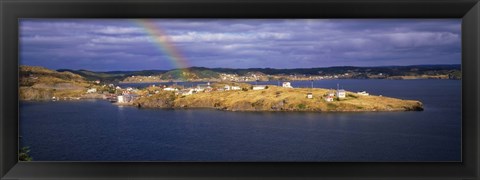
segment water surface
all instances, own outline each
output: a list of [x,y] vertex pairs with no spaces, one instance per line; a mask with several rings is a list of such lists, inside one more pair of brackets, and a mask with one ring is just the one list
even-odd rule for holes
[[[203,109],[178,110],[142,109],[131,107],[117,106],[103,100],[41,102],[21,102],[20,107],[20,132],[22,146],[31,146],[31,155],[35,161],[459,161],[461,157],[461,81],[453,80],[325,80],[313,82],[314,87],[336,88],[337,84],[350,91],[366,91],[372,94],[423,101],[425,110],[418,112],[374,112],[352,113],[278,112],[234,112]],[[311,87],[311,81],[292,82],[293,87]],[[275,84],[279,82],[257,82],[257,84]]]

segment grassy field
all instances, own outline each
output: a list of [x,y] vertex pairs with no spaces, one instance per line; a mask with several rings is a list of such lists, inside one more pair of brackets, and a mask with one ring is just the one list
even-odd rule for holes
[[[140,98],[138,105],[141,107],[156,108],[154,107],[165,108],[212,108],[233,111],[328,111],[349,111],[353,112],[374,111],[399,111],[422,110],[422,102],[411,100],[403,100],[394,98],[377,96],[366,96],[358,95],[352,92],[347,92],[347,97],[343,99],[336,99],[332,102],[325,101],[324,96],[331,90],[317,88],[313,89],[307,88],[286,88],[274,86],[270,86],[266,90],[254,90],[248,89],[233,91],[224,91],[202,92],[186,96],[174,96],[174,92],[163,92],[154,96]],[[313,98],[307,98],[307,93],[312,93]],[[156,101],[160,105],[155,105]]]

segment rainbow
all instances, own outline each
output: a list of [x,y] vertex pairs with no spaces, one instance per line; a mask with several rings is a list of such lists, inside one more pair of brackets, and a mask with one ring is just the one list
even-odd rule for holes
[[172,42],[169,37],[157,24],[153,23],[153,21],[146,19],[135,19],[134,21],[140,28],[144,29],[147,34],[154,40],[154,44],[165,54],[166,54],[171,61],[174,67],[178,69],[183,70],[182,72],[184,72],[188,70],[187,68],[191,67],[188,62],[185,58],[178,50]]

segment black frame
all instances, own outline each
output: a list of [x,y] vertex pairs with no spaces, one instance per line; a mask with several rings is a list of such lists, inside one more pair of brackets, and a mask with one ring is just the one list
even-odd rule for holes
[[[480,125],[479,121],[480,83],[480,0],[299,0],[246,0],[242,1],[230,0],[156,0],[144,0],[140,1],[130,0],[118,1],[102,0],[0,0],[0,52],[1,56],[0,69],[0,179],[88,179],[92,178],[111,179],[131,178],[146,179],[152,178],[211,179],[243,178],[256,179],[350,179],[354,178],[369,179],[480,179]],[[222,162],[214,163],[172,162],[97,162],[17,162],[18,110],[18,18],[462,18],[462,158],[462,162],[374,163],[348,163],[344,162],[332,163],[228,163]]]

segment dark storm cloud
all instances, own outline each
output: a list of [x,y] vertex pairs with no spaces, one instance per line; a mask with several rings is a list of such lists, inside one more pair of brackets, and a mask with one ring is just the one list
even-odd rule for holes
[[[259,67],[284,68],[298,68],[340,66],[367,66],[429,64],[459,64],[461,56],[460,39],[460,19],[374,19],[352,20],[343,19],[315,20],[311,19],[259,20],[170,19],[152,20],[156,27],[164,31],[178,52],[183,55],[190,66],[241,68]],[[136,20],[88,20],[24,19],[20,24],[21,64],[43,66],[54,69],[67,68],[74,69],[113,70],[167,69],[178,68],[175,63]]]

